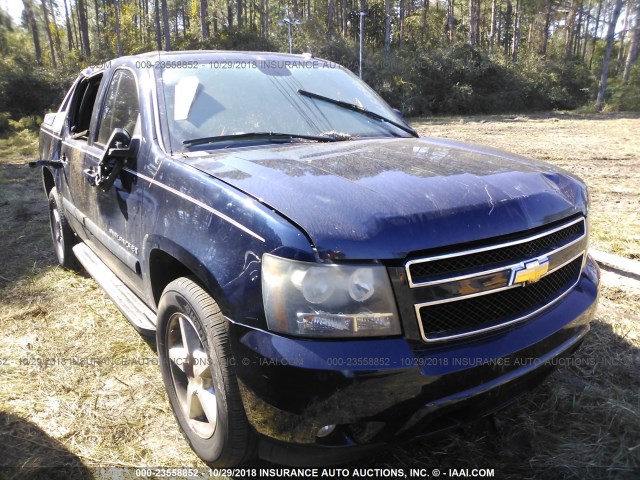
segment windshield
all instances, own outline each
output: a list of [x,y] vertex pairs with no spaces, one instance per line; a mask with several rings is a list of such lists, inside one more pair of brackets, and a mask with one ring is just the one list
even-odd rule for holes
[[[212,56],[198,62],[194,69],[162,69],[160,83],[163,96],[165,119],[172,151],[179,152],[226,147],[249,140],[266,142],[286,138],[281,135],[270,137],[266,135],[254,136],[245,134],[271,132],[290,135],[288,141],[312,141],[312,137],[325,136],[341,140],[358,137],[408,136],[408,133],[392,123],[404,124],[394,111],[370,88],[347,70],[333,63],[315,59],[298,58],[282,60],[282,57],[244,60],[223,60]],[[370,116],[334,103],[300,94],[300,90],[348,103],[377,115]],[[235,135],[239,138],[216,142],[214,137],[227,137]],[[190,142],[195,139],[211,139],[211,142]],[[390,119],[391,123],[382,121],[376,116]]]

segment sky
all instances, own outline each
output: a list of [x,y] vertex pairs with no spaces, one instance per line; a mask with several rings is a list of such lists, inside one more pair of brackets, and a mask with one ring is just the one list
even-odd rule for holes
[[0,0],[0,7],[4,10],[9,13],[12,18],[14,24],[19,25],[21,22],[21,18],[23,7],[22,0]]

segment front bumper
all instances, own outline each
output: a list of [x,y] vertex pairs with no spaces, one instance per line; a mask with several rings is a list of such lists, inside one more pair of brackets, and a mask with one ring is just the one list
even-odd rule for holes
[[[230,336],[243,403],[250,423],[260,436],[280,446],[280,453],[292,445],[317,452],[324,461],[337,455],[335,461],[342,461],[345,451],[357,451],[369,446],[432,433],[487,414],[504,406],[542,381],[551,371],[577,348],[586,334],[597,303],[599,277],[595,263],[590,258],[578,283],[563,300],[525,323],[462,343],[435,346],[400,338],[332,341],[289,338],[230,322]],[[317,436],[319,429],[327,425],[337,425],[333,433],[325,437]],[[268,448],[268,456],[278,459],[277,449]],[[292,457],[285,457],[290,464]]]

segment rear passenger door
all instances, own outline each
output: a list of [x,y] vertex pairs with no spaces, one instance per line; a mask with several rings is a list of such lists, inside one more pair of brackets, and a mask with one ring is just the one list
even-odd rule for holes
[[107,143],[114,129],[121,128],[126,130],[130,135],[135,154],[126,160],[124,167],[111,187],[107,189],[91,186],[87,196],[85,225],[94,237],[94,245],[102,259],[120,279],[129,278],[128,283],[138,295],[142,295],[142,280],[139,259],[141,242],[140,233],[140,215],[141,197],[136,176],[138,155],[140,155],[142,142],[138,84],[135,73],[130,68],[123,67],[115,69],[110,78],[106,79],[101,102],[95,106],[100,109],[93,117],[88,147],[84,160],[84,176],[96,171],[107,150]]

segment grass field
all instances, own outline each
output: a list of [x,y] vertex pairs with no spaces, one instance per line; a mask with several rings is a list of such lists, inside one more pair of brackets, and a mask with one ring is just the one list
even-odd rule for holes
[[[25,133],[0,141],[0,325],[4,334],[0,339],[0,463],[0,478],[48,478],[60,471],[40,468],[73,464],[81,466],[80,475],[99,475],[93,468],[127,466],[204,467],[181,437],[166,400],[154,351],[133,330],[91,278],[56,267],[48,226],[46,203],[37,172],[25,166],[36,154],[36,138]],[[398,446],[351,466],[402,468],[494,468],[497,478],[523,479],[534,478],[640,478],[640,289],[614,282],[603,284],[601,303],[593,329],[571,365],[562,366],[533,393],[497,415],[495,429],[486,420],[436,438]],[[635,259],[640,251],[640,137],[640,117],[615,115],[581,116],[556,114],[525,117],[484,117],[413,120],[422,134],[479,142],[547,160],[582,176],[591,186],[593,243],[597,248]]]

